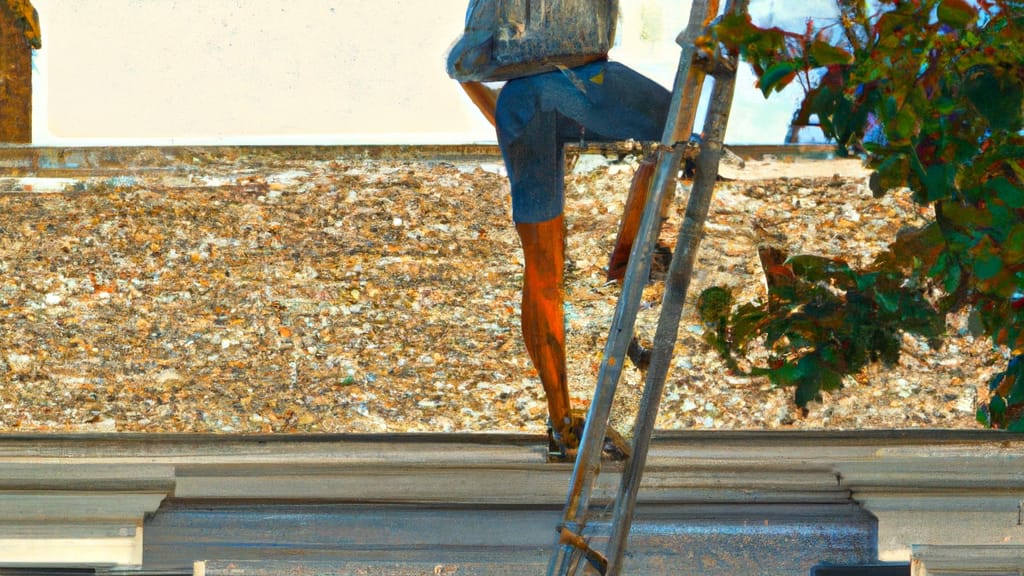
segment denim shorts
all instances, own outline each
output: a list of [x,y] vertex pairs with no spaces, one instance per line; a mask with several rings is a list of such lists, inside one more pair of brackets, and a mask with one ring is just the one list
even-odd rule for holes
[[661,140],[672,96],[666,88],[618,62],[599,61],[579,67],[511,80],[502,89],[497,103],[496,122],[498,140],[511,184],[513,221],[520,223],[535,223],[549,220],[562,214],[564,205],[564,145],[572,141],[611,142],[632,139],[644,142]]

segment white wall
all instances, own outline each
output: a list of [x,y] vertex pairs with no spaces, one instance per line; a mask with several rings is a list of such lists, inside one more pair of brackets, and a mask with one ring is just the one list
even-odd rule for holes
[[[466,0],[33,0],[41,19],[43,46],[34,59],[34,143],[40,145],[246,143],[325,144],[348,143],[441,143],[494,141],[493,131],[444,72],[444,55],[462,26]],[[622,0],[621,44],[612,55],[665,83],[670,85],[679,53],[673,38],[688,17],[689,0]],[[794,94],[765,103],[744,66],[728,138],[732,142],[781,142],[793,108]],[[774,0],[754,0],[753,12],[763,9]]]

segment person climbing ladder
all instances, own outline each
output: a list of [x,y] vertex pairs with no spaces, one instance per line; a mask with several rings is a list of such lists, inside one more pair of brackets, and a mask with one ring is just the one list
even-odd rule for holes
[[[488,87],[476,81],[462,81],[467,93],[493,124],[511,185],[512,218],[521,242],[525,264],[522,293],[521,328],[526,348],[543,386],[547,401],[553,458],[573,460],[583,430],[584,416],[572,409],[567,381],[563,291],[566,234],[564,210],[564,145],[571,142],[658,141],[662,135],[671,100],[671,92],[633,69],[599,55],[580,65],[554,67],[509,78],[496,97]],[[621,233],[609,267],[609,277],[619,279],[633,239]],[[625,457],[629,450],[617,435],[609,434],[608,451],[615,457]],[[631,196],[649,183],[650,170],[637,171]],[[630,202],[631,210],[623,219],[638,221],[644,202]],[[553,25],[546,33],[557,36],[560,31]],[[460,55],[452,53],[449,62]]]

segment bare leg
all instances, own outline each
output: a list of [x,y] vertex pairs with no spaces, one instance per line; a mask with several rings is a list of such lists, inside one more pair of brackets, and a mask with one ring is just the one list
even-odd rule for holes
[[574,446],[576,439],[571,437],[571,414],[566,372],[564,315],[562,286],[564,270],[565,236],[564,215],[544,222],[515,224],[524,252],[525,264],[522,300],[522,331],[526,347],[546,394],[550,421],[557,442]]
[[639,165],[633,177],[617,235],[615,245],[609,260],[606,277],[610,280],[622,280],[625,272],[632,246],[636,239],[649,190],[656,167],[656,163],[653,158],[647,158]]
[[494,90],[479,82],[466,82],[460,84],[471,100],[490,123],[495,126],[496,103],[498,96],[498,91]]
[[[656,168],[656,156],[650,156],[640,164],[633,177],[613,251],[610,256],[606,274],[607,279],[611,281],[622,281],[625,274],[631,250],[636,239]],[[666,272],[671,258],[671,249],[659,242],[654,253],[651,275],[653,279]],[[672,197],[666,194],[660,209],[660,227],[667,219]]]

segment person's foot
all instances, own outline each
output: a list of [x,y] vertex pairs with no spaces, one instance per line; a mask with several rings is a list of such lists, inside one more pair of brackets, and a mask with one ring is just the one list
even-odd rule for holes
[[[548,431],[549,445],[549,461],[556,462],[571,462],[575,461],[583,434],[585,423],[585,415],[575,412],[572,415],[572,421],[561,432],[555,431],[553,427],[549,425]],[[621,461],[628,459],[631,453],[631,448],[628,442],[612,427],[606,428],[604,443],[602,447],[602,460]]]
[[627,349],[627,356],[638,370],[642,372],[646,372],[651,362],[652,349],[644,346],[635,335],[631,340]]
[[[652,262],[649,277],[649,281],[663,281],[667,276],[667,272],[672,260],[672,248],[659,241],[655,246],[652,256]],[[625,275],[628,263],[628,251],[617,251],[626,254],[625,258],[614,255],[612,256],[606,272],[606,277],[609,282],[622,281]]]
[[655,247],[652,258],[652,262],[649,277],[650,281],[663,281],[667,278],[669,267],[670,267],[673,255],[672,249],[668,246],[659,242]]

